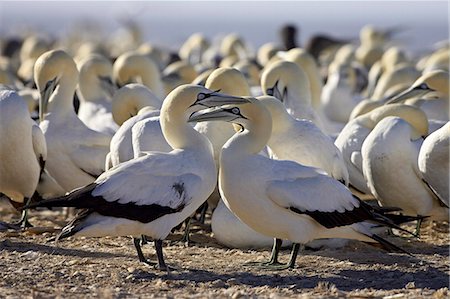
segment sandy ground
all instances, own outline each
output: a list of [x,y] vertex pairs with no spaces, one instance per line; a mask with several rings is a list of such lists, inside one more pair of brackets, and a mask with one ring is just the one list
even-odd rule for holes
[[[0,298],[167,298],[281,298],[289,297],[304,298],[346,297],[351,298],[449,298],[449,231],[447,223],[425,225],[421,239],[404,239],[396,237],[386,237],[392,242],[411,252],[413,256],[404,254],[388,253],[360,242],[353,242],[339,250],[326,249],[315,251],[306,250],[298,259],[294,270],[273,271],[244,266],[245,262],[268,259],[270,250],[242,250],[225,248],[216,242],[207,226],[195,225],[192,239],[198,243],[190,247],[169,240],[165,242],[164,253],[168,264],[179,269],[169,272],[161,272],[139,262],[130,237],[110,238],[73,238],[56,243],[50,239],[56,234],[47,228],[59,228],[66,222],[58,211],[32,211],[30,221],[38,228],[25,231],[0,231]],[[156,259],[153,244],[143,246],[144,253],[151,261]],[[0,219],[8,221],[17,216],[4,208],[0,208]],[[290,251],[284,250],[281,259],[287,261]],[[176,233],[169,238],[175,240],[181,237],[181,233]]]

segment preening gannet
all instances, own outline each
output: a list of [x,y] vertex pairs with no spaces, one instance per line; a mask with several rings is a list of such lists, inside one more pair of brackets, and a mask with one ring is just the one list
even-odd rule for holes
[[288,113],[283,104],[277,98],[270,96],[262,96],[257,98],[265,107],[269,111],[272,118],[272,132],[267,144],[275,158],[281,160],[291,160],[303,165],[319,168],[323,170],[330,176],[348,185],[348,172],[341,153],[338,148],[334,145],[333,140],[322,132],[315,124],[308,120],[302,120],[296,119]]
[[263,70],[261,77],[261,84],[264,94],[274,96],[280,100],[286,107],[290,114],[299,119],[307,119],[312,121],[321,129],[323,129],[323,123],[314,110],[311,105],[311,93],[309,80],[305,72],[298,67],[295,63],[286,61],[279,61],[268,65],[270,66]]
[[[0,193],[5,194],[16,208],[22,206],[30,200],[36,189],[40,175],[43,171],[47,155],[47,150],[45,138],[39,126],[32,120],[25,102],[14,90],[0,90],[0,140],[3,140],[0,144]],[[26,213],[23,213],[22,218],[19,224],[24,227],[29,225]]]
[[143,84],[128,84],[119,89],[114,95],[112,107],[113,117],[116,122],[120,127],[111,139],[110,148],[110,152],[106,160],[106,169],[126,161],[133,159],[132,132],[133,126],[139,121],[150,117],[159,116],[162,101],[149,89]]
[[80,62],[79,73],[79,80],[77,94],[80,101],[78,116],[86,126],[93,130],[101,132],[112,136],[117,131],[118,126],[114,121],[112,115],[112,102],[111,98],[114,94],[116,87],[112,80],[112,65],[110,61],[104,57],[99,55],[92,55]]
[[78,72],[74,61],[68,54],[61,50],[52,50],[41,55],[36,62],[34,72],[37,87],[41,94],[40,103],[40,126],[45,136],[47,143],[48,155],[46,167],[49,173],[66,192],[93,182],[104,170],[105,158],[109,150],[110,136],[92,130],[85,126],[74,112],[72,103],[78,76]]
[[225,108],[215,108],[195,113],[190,117],[190,121],[221,120],[232,122],[242,127],[223,147],[220,159],[219,186],[222,197],[225,203],[239,219],[260,233],[276,238],[272,257],[269,265],[278,264],[277,257],[282,238],[295,242],[290,262],[284,268],[294,266],[300,243],[304,244],[314,239],[327,238],[347,238],[361,240],[367,242],[379,242],[388,248],[400,249],[369,231],[374,223],[394,225],[382,210],[371,207],[352,195],[344,185],[310,167],[306,167],[292,161],[271,160],[258,154],[270,138],[272,121],[269,113],[263,104],[254,99],[249,99],[251,103]]
[[116,83],[121,86],[130,83],[139,83],[146,86],[158,97],[162,99],[166,95],[163,84],[161,80],[161,75],[159,70],[157,64],[148,57],[142,54],[131,51],[120,55],[114,63],[113,68],[113,76]]
[[[423,142],[423,138],[428,132],[428,123],[426,118],[422,118],[422,123],[416,121],[416,126],[412,126],[402,118],[396,117],[386,117],[378,123],[365,140],[361,150],[364,176],[372,193],[382,206],[395,206],[401,208],[404,215],[413,215],[428,216],[435,220],[447,220],[449,211],[444,202],[440,201],[422,179],[418,166],[418,158],[420,147]],[[419,234],[421,219],[419,219],[416,233]]]
[[368,135],[379,121],[388,116],[397,116],[401,117],[412,124],[419,126],[420,123],[426,121],[426,116],[419,108],[402,104],[392,104],[379,107],[366,114],[360,116],[348,122],[336,139],[335,144],[342,153],[345,162],[349,173],[349,180],[352,187],[363,193],[370,194],[371,192],[367,185],[366,179],[364,178],[361,151],[362,144]]
[[[206,137],[194,130],[187,120],[192,113],[207,106],[245,102],[245,99],[217,93],[196,85],[183,85],[171,92],[166,98],[161,109],[161,126],[165,137],[174,151],[167,153],[150,152],[139,158],[121,164],[105,172],[93,183],[74,191],[63,197],[41,202],[31,207],[42,206],[46,207],[59,206],[68,206],[82,209],[73,221],[64,227],[58,239],[73,236],[118,236],[131,235],[135,236],[146,235],[154,239],[158,258],[159,269],[167,269],[162,253],[162,242],[174,227],[192,214],[206,199],[213,190],[217,180],[217,174],[210,143]],[[141,251],[139,243],[135,242],[140,261],[146,261]]]

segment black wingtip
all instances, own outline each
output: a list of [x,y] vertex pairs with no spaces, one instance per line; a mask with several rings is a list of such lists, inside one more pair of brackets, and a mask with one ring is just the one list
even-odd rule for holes
[[[404,253],[410,256],[414,256],[412,254],[405,250],[397,246],[383,238],[375,234],[368,236],[369,237],[376,241],[383,246],[383,248],[389,252],[399,252]],[[370,244],[372,243],[367,243]]]

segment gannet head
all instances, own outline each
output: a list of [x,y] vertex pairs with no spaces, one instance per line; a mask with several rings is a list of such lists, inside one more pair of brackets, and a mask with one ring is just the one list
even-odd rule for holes
[[414,82],[411,87],[390,99],[385,103],[389,104],[394,103],[398,103],[410,98],[415,97],[421,97],[431,92],[436,91],[439,96],[443,96],[448,98],[449,92],[449,73],[444,71],[437,70],[423,75]]
[[93,92],[93,84],[100,86],[102,91],[109,97],[112,97],[117,89],[117,86],[113,83],[112,76],[113,68],[111,62],[105,57],[98,54],[94,54],[90,55],[80,62],[79,72],[80,70],[79,79],[79,88],[82,94],[89,94],[89,92]]
[[40,121],[44,121],[44,116],[47,111],[47,107],[51,96],[58,86],[63,82],[67,88],[72,88],[74,90],[78,80],[78,72],[74,60],[67,53],[62,50],[54,50],[43,53],[37,60],[34,67],[34,74],[35,82],[40,93],[40,109],[39,113]]
[[261,76],[261,84],[263,91],[266,95],[274,96],[285,103],[290,93],[301,98],[301,101],[311,102],[311,93],[309,84],[309,80],[305,72],[298,67],[295,63],[286,61],[279,61],[269,65],[263,72]]
[[272,133],[272,119],[269,111],[265,108],[264,104],[260,103],[257,99],[248,97],[247,100],[250,102],[237,105],[229,105],[202,110],[192,114],[187,121],[192,122],[215,121],[224,121],[232,123],[240,127],[239,133],[246,130],[252,132],[253,137],[250,139],[250,143],[247,144],[248,150],[253,153],[258,153],[267,143]]
[[250,89],[247,81],[243,74],[238,70],[234,68],[218,68],[211,73],[205,83],[205,87],[211,90],[219,90],[226,94],[237,96],[250,96]]
[[271,59],[271,58],[275,56],[277,52],[281,50],[279,46],[274,43],[267,43],[259,47],[259,48],[257,52],[257,60],[260,65],[263,66],[267,65],[267,64]]
[[134,83],[132,84],[128,84],[120,88],[114,95],[112,102],[112,113],[114,121],[120,126],[128,119],[138,114],[140,110],[146,107],[152,110],[159,110],[161,107],[161,101],[150,89],[145,86],[141,84]]

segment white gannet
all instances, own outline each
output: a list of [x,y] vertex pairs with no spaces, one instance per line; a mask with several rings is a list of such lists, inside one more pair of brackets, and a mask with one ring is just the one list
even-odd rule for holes
[[450,148],[449,150],[450,134],[450,122],[447,122],[446,124],[426,137],[420,149],[418,160],[418,166],[424,181],[432,188],[434,192],[445,205],[449,206],[449,156]]
[[367,185],[366,179],[364,178],[361,151],[362,144],[377,123],[387,116],[398,116],[413,124],[418,125],[426,120],[426,116],[419,108],[402,104],[392,104],[379,107],[366,114],[360,116],[348,122],[340,133],[335,141],[337,148],[341,151],[348,170],[350,185],[354,188],[363,193],[370,194],[371,192]]
[[299,119],[307,119],[312,121],[321,129],[325,128],[322,121],[311,106],[311,94],[309,80],[305,72],[298,67],[295,63],[286,61],[279,61],[268,65],[270,66],[263,70],[261,77],[261,84],[264,94],[274,96],[283,102],[290,114]]
[[47,143],[48,155],[46,167],[49,173],[66,192],[93,182],[104,170],[105,160],[109,148],[110,136],[89,129],[76,115],[73,108],[73,98],[77,84],[78,72],[74,61],[67,53],[61,50],[52,50],[41,55],[36,62],[34,72],[37,87],[41,94],[40,103],[40,127],[44,133]]
[[159,116],[161,104],[161,100],[149,89],[145,85],[135,83],[125,85],[114,94],[112,107],[113,117],[116,122],[120,127],[111,139],[110,148],[110,152],[106,159],[106,170],[123,162],[127,161],[134,158],[132,142],[132,128],[138,121],[155,116]]
[[291,160],[303,165],[319,168],[323,170],[329,175],[347,185],[349,178],[347,168],[343,159],[342,154],[334,144],[332,139],[323,133],[315,124],[308,120],[299,120],[290,115],[282,103],[274,97],[270,96],[263,96],[256,98],[267,108],[271,115],[272,119],[272,132],[267,144],[274,158],[281,160]]
[[148,57],[133,51],[129,51],[119,56],[113,64],[113,77],[116,83],[121,86],[130,83],[139,83],[148,87],[157,96],[162,99],[166,95],[161,77],[160,72],[156,63]]
[[[428,123],[426,118],[422,118],[422,123],[417,122],[414,127],[401,118],[389,116],[379,122],[365,140],[361,150],[364,176],[372,193],[382,206],[393,206],[401,208],[403,213],[407,215],[430,216],[432,220],[447,220],[449,211],[445,204],[435,197],[431,189],[423,181],[418,166],[418,158],[420,147],[423,142],[423,138],[428,132]],[[416,234],[419,235],[422,218],[418,220]]]
[[194,33],[186,40],[180,48],[178,52],[179,57],[183,60],[187,61],[193,65],[201,63],[204,52],[210,47],[210,43],[204,35],[200,33]]
[[[39,179],[44,167],[47,156],[47,150],[45,138],[39,126],[32,120],[26,103],[14,90],[0,90],[0,140],[3,140],[0,144],[0,192],[6,195],[15,207],[20,207],[29,201],[35,192]],[[26,213],[24,212],[19,223],[22,227],[29,226]]]
[[322,110],[327,118],[331,121],[340,123],[344,126],[348,121],[351,113],[355,106],[362,100],[362,96],[355,91],[356,83],[356,71],[349,65],[332,63],[329,67],[328,79],[322,90],[321,99]]
[[118,126],[114,121],[112,115],[112,102],[111,98],[114,93],[116,88],[112,81],[112,65],[110,61],[101,55],[92,55],[80,62],[79,72],[79,80],[77,94],[80,101],[78,116],[86,126],[93,130],[101,132],[112,136],[117,131]]
[[241,130],[232,137],[223,147],[220,159],[219,186],[222,197],[228,208],[242,221],[258,232],[275,238],[273,253],[269,265],[276,265],[281,239],[290,240],[295,243],[290,262],[282,268],[293,267],[300,245],[315,239],[328,238],[345,238],[361,240],[367,242],[378,242],[390,249],[401,249],[369,231],[373,223],[394,225],[382,211],[370,206],[353,196],[345,186],[314,168],[304,166],[292,161],[269,159],[258,154],[270,138],[272,121],[269,112],[255,99],[249,99],[250,103],[235,106],[212,109],[195,113],[190,117],[190,121],[225,120],[241,126]]
[[[162,242],[174,227],[192,214],[208,198],[217,182],[217,172],[213,158],[211,145],[207,138],[193,129],[187,121],[190,114],[207,106],[245,102],[245,99],[217,93],[196,85],[183,85],[171,92],[166,98],[161,109],[161,126],[165,137],[173,149],[170,153],[150,152],[139,158],[121,164],[105,172],[93,183],[74,191],[63,197],[41,202],[31,207],[69,206],[82,209],[75,219],[64,227],[58,239],[75,235],[97,237],[104,236],[147,235],[155,240],[159,268],[163,270],[168,269],[164,261],[162,249]],[[140,261],[145,262],[139,243],[135,243]]]

